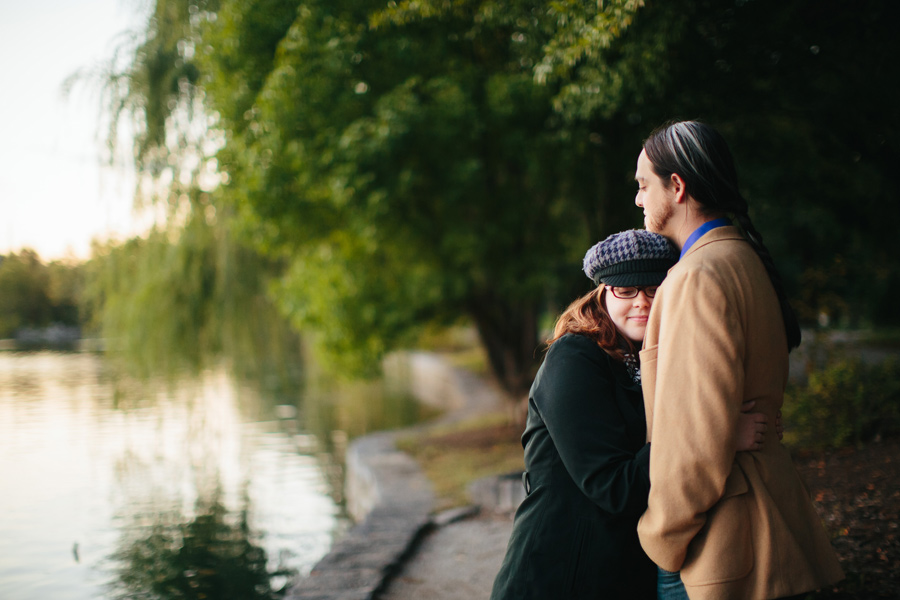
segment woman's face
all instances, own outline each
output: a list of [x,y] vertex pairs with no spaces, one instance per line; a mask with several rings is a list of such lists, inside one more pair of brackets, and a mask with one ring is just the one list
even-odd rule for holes
[[618,298],[614,293],[615,289],[607,285],[604,295],[606,308],[614,324],[621,334],[637,344],[641,344],[645,335],[649,314],[653,299],[647,296],[643,289],[633,298],[627,299]]

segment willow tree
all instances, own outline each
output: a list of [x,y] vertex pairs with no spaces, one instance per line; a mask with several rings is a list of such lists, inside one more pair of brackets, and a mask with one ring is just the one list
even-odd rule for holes
[[298,353],[297,340],[267,294],[270,280],[283,267],[277,259],[262,256],[233,234],[233,211],[225,205],[215,205],[211,194],[221,177],[215,166],[215,152],[223,143],[218,130],[210,128],[194,52],[200,26],[217,7],[215,0],[160,0],[153,5],[144,30],[131,35],[99,75],[110,120],[109,144],[113,157],[121,152],[119,130],[126,127],[133,135],[133,147],[129,149],[140,174],[134,203],[161,216],[147,234],[124,241],[95,245],[85,270],[87,279],[82,308],[92,316],[91,324],[129,371],[143,376],[185,368],[196,369],[224,359],[236,374],[257,376],[278,369],[281,376]]

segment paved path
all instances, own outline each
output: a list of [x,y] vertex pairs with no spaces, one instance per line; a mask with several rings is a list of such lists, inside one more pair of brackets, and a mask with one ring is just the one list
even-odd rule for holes
[[388,586],[386,590],[377,596],[378,600],[485,600],[489,598],[493,581],[503,559],[512,526],[511,515],[480,514],[476,516],[439,527],[427,535]]
[[[486,479],[487,487],[482,486],[473,499],[487,507],[475,515],[442,524],[441,514],[435,518],[436,526],[430,529],[415,547],[383,590],[374,597],[378,600],[488,600],[492,584],[502,562],[512,527],[512,508],[508,505],[510,492],[494,489]],[[479,377],[460,369],[453,369],[454,375],[449,382],[436,375],[440,372],[446,373],[446,367],[441,368],[441,358],[420,353],[416,371],[422,378],[416,395],[427,402],[430,395],[437,393],[445,395],[444,404],[451,404],[454,408],[440,422],[456,421],[482,413],[502,410],[503,405],[497,390]],[[521,487],[520,479],[516,478],[510,485]],[[430,370],[424,364],[433,360],[433,366]],[[503,513],[490,509],[499,506]],[[448,402],[446,396],[452,396],[453,400]]]

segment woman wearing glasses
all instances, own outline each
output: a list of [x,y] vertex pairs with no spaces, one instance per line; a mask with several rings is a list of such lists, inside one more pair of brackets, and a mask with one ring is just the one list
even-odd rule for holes
[[[610,236],[590,249],[584,259],[584,272],[598,287],[571,304],[558,319],[545,358],[530,391],[526,428],[522,437],[526,471],[523,476],[527,496],[517,510],[506,556],[493,585],[492,599],[656,598],[656,567],[641,549],[636,530],[638,519],[647,506],[649,487],[649,453],[638,357],[655,291],[679,255],[664,237],[644,230],[630,230]],[[757,450],[766,426],[764,414],[745,414],[741,420],[738,450]]]

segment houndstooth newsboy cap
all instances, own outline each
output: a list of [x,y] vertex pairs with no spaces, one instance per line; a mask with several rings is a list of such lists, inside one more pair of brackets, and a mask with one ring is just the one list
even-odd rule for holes
[[598,286],[601,282],[616,287],[659,285],[664,279],[669,269],[677,262],[679,255],[674,246],[663,236],[644,230],[627,230],[610,236],[593,246],[586,254],[583,261],[583,272]]

